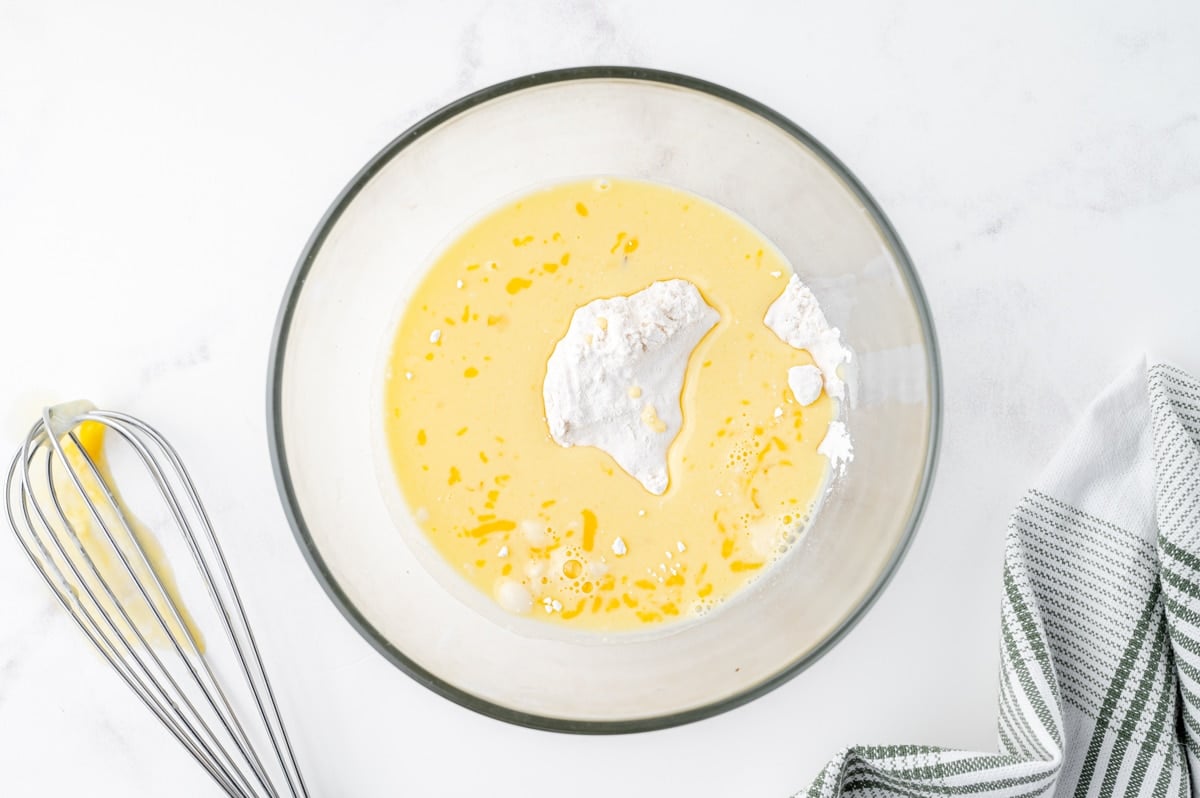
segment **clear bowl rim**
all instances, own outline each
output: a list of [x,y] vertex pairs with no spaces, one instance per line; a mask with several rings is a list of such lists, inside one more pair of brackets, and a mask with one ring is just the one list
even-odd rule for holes
[[[850,170],[820,142],[794,122],[760,102],[718,84],[679,73],[640,67],[616,66],[584,66],[532,73],[491,85],[457,99],[421,119],[387,144],[357,172],[323,215],[305,245],[287,285],[275,322],[268,365],[266,405],[269,455],[282,506],[303,555],[318,582],[343,616],[383,657],[420,684],[460,706],[495,719],[532,729],[579,734],[620,734],[658,730],[694,722],[726,712],[769,693],[816,662],[855,626],[884,591],[905,557],[920,522],[933,483],[940,446],[942,415],[942,377],[936,333],[924,291],[909,254],[880,206]],[[454,117],[492,99],[543,85],[598,79],[651,82],[692,90],[733,104],[768,121],[803,144],[825,162],[867,208],[894,255],[914,303],[926,342],[925,352],[929,376],[929,443],[918,491],[902,537],[874,585],[835,629],[812,649],[767,678],[735,694],[684,711],[628,720],[577,720],[522,712],[481,698],[446,681],[414,662],[382,635],[350,600],[319,553],[301,512],[290,473],[283,438],[281,410],[283,367],[293,314],[307,276],[327,236],[363,187],[401,150]]]

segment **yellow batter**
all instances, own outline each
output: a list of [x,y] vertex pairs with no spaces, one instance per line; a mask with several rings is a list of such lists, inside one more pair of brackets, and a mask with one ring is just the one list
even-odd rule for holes
[[[761,323],[767,308],[781,294],[792,269],[752,227],[710,201],[660,185],[613,178],[560,184],[529,194],[477,221],[436,259],[407,306],[394,339],[385,390],[385,427],[396,476],[415,517],[438,551],[469,581],[513,612],[576,628],[608,631],[641,628],[706,611],[759,575],[802,526],[825,483],[829,462],[816,451],[837,408],[827,394],[803,408],[787,388],[787,368],[813,362],[807,352],[791,348]],[[547,361],[577,308],[597,298],[633,294],[657,281],[676,278],[691,281],[722,318],[693,351],[684,380],[682,429],[668,452],[669,486],[662,496],[653,495],[602,451],[592,447],[561,448],[549,435],[541,396]]]

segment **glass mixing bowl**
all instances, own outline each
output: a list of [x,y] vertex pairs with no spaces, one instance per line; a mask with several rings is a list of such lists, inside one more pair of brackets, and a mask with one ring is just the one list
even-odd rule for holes
[[[693,78],[641,69],[583,67],[522,77],[464,97],[416,124],[371,160],[335,201],[307,244],[283,300],[273,346],[268,389],[270,447],[283,505],[312,570],[344,615],[384,656],[424,685],[469,708],[511,722],[563,732],[622,732],[666,727],[718,713],[770,691],[828,650],[870,606],[899,564],[917,525],[932,479],[940,422],[940,376],[932,322],[916,274],[894,230],[868,193],[837,159],[795,124],[747,97]],[[847,414],[856,457],[833,487],[803,538],[757,581],[709,616],[650,635],[529,634],[527,626],[509,622],[463,581],[446,581],[403,502],[389,464],[382,431],[382,372],[399,314],[431,257],[468,221],[512,195],[563,180],[600,174],[666,183],[711,199],[755,225],[786,255],[855,352]],[[479,397],[479,413],[502,397]]]

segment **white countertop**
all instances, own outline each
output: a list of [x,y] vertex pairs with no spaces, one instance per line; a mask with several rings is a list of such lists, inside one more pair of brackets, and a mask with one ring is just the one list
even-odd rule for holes
[[[214,4],[5,2],[0,43],[0,444],[13,448],[41,405],[81,396],[149,418],[181,449],[222,534],[256,625],[314,795],[782,796],[802,787],[834,750],[852,742],[915,742],[993,749],[1002,544],[1008,511],[1090,398],[1143,350],[1200,374],[1200,5],[1190,0],[1156,3],[913,3],[732,4],[616,2],[501,3],[269,2]],[[434,695],[389,665],[343,621],[302,561],[278,501],[267,454],[264,397],[269,340],[278,303],[300,248],[332,198],[371,155],[419,117],[466,92],[525,72],[589,63],[637,64],[690,73],[752,95],[807,128],[850,166],[888,212],[920,271],[938,324],[945,375],[945,428],[939,473],[922,527],[902,569],[875,608],[829,655],[771,695],[714,719],[663,732],[621,737],[576,737],[523,730],[473,714]],[[4,533],[0,535],[0,793],[7,795],[216,796],[217,790],[88,648]]]

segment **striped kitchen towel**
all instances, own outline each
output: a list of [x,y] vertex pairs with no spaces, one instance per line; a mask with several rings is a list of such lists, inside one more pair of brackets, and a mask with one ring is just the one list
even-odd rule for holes
[[1010,517],[1004,566],[997,753],[984,754],[922,746],[861,746],[845,749],[829,763],[803,795],[817,796],[1014,796],[1200,796],[1200,508],[1200,383],[1172,367],[1138,365],[1098,398],[1039,481]]

